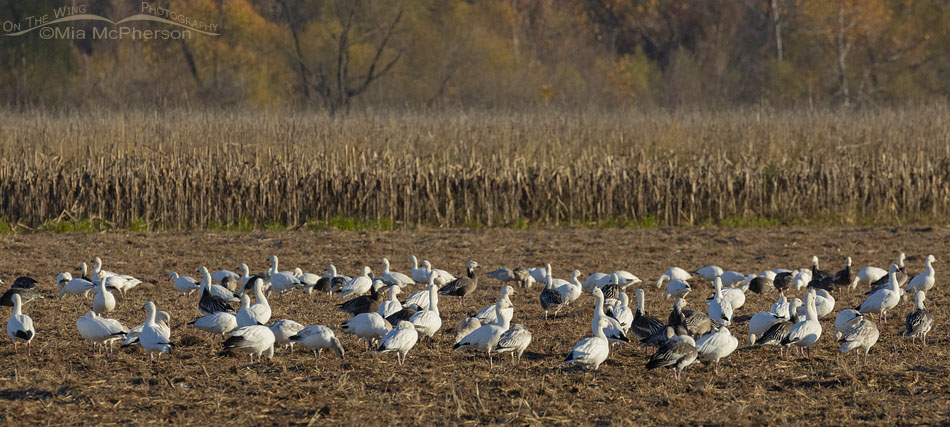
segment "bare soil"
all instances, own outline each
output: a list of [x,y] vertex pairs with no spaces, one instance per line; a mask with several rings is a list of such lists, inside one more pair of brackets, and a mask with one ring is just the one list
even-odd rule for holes
[[[764,424],[850,424],[940,423],[950,419],[950,340],[945,326],[950,304],[940,272],[950,245],[950,228],[681,229],[617,230],[570,229],[459,231],[340,232],[108,234],[45,234],[0,236],[0,273],[7,283],[20,274],[37,278],[50,297],[25,306],[38,327],[31,360],[16,354],[8,341],[0,347],[0,419],[9,424],[154,423],[197,424],[370,424],[670,424],[691,423]],[[744,272],[808,266],[812,255],[820,257],[823,269],[837,271],[849,255],[857,270],[867,265],[887,267],[901,250],[907,253],[910,272],[921,272],[926,254],[937,256],[938,281],[927,300],[936,320],[928,347],[913,346],[901,337],[904,316],[913,309],[912,299],[899,304],[886,325],[876,321],[883,332],[867,366],[855,363],[854,354],[840,356],[833,338],[834,313],[861,303],[863,292],[839,293],[835,312],[822,320],[824,331],[810,358],[779,358],[777,347],[745,349],[746,323],[730,328],[740,339],[740,350],[723,361],[721,377],[708,366],[694,365],[678,383],[667,369],[646,371],[647,352],[632,345],[617,347],[597,373],[563,368],[562,358],[577,341],[589,335],[594,298],[585,295],[545,326],[538,301],[539,287],[515,290],[515,321],[524,324],[535,337],[518,367],[506,356],[497,358],[491,371],[485,355],[450,350],[457,321],[496,301],[500,285],[483,274],[500,266],[553,264],[555,276],[566,278],[575,267],[585,273],[626,269],[644,279],[648,313],[665,320],[672,306],[652,284],[669,265],[692,269],[714,264]],[[272,254],[280,255],[281,269],[297,267],[320,274],[329,262],[353,276],[364,263],[381,272],[380,257],[389,257],[396,271],[409,272],[409,255],[431,260],[436,267],[459,273],[467,261],[476,260],[483,266],[478,291],[461,307],[453,297],[440,300],[444,326],[434,343],[422,341],[410,352],[406,366],[399,366],[393,354],[364,353],[358,340],[338,327],[348,316],[333,307],[339,301],[320,294],[297,293],[271,298],[274,320],[289,318],[304,324],[325,324],[336,330],[348,353],[342,360],[327,352],[317,361],[304,350],[279,349],[273,360],[250,364],[247,356],[221,355],[221,340],[184,325],[198,317],[196,295],[178,296],[167,277],[169,270],[194,276],[198,266],[233,269],[243,261],[259,272]],[[113,355],[96,354],[79,337],[74,321],[92,306],[91,298],[54,298],[56,273],[75,270],[81,261],[101,256],[106,269],[136,276],[147,282],[120,299],[114,316],[130,327],[144,321],[143,303],[149,299],[172,315],[175,353],[150,366],[139,347],[117,349]],[[778,294],[750,295],[739,316],[767,310]],[[712,290],[702,285],[687,297],[692,307],[699,309]]]

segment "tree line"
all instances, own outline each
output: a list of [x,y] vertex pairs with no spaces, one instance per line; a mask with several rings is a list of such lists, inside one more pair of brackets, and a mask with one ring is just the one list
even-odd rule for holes
[[[821,105],[868,106],[887,104],[944,102],[950,91],[950,55],[950,3],[940,0],[317,0],[166,0],[152,3],[197,21],[215,23],[218,36],[195,33],[181,40],[142,40],[44,39],[37,30],[20,36],[0,36],[0,105],[11,107],[171,107],[310,108],[342,113],[351,109],[468,107],[481,108],[517,108],[534,106],[655,107],[714,107],[755,104],[783,106]],[[0,22],[19,22],[64,6],[64,0],[0,1]],[[140,3],[121,0],[88,0],[85,11],[117,21],[140,12]],[[64,25],[87,30],[108,24],[96,21],[74,21]],[[163,23],[135,23],[136,28],[162,28]],[[82,0],[67,0],[72,7]]]

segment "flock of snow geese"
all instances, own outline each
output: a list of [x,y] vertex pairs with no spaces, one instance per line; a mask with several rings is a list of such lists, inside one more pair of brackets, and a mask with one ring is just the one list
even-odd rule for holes
[[[493,353],[510,353],[515,364],[532,341],[532,334],[521,324],[513,323],[514,308],[510,299],[516,287],[528,289],[535,283],[545,284],[538,297],[546,324],[566,306],[578,303],[584,293],[595,297],[590,337],[582,339],[567,354],[563,362],[596,370],[609,357],[612,346],[636,340],[643,346],[656,349],[645,365],[648,369],[669,367],[677,381],[687,367],[702,360],[711,363],[718,375],[719,361],[736,351],[740,340],[730,332],[736,311],[745,305],[746,292],[765,293],[777,291],[779,297],[769,310],[752,314],[748,321],[748,346],[779,346],[783,358],[790,350],[808,356],[823,332],[819,319],[835,312],[833,292],[867,286],[866,300],[857,307],[840,310],[834,321],[834,335],[842,353],[863,350],[864,360],[881,335],[871,317],[875,315],[886,324],[888,313],[912,292],[915,308],[906,317],[904,336],[925,344],[934,319],[925,307],[925,294],[935,286],[934,255],[925,258],[925,271],[912,277],[906,273],[903,252],[887,270],[869,266],[854,274],[849,256],[843,269],[835,273],[820,270],[816,256],[810,268],[768,270],[754,276],[709,265],[692,272],[674,266],[665,271],[655,284],[674,305],[666,322],[647,314],[643,289],[636,289],[637,306],[632,308],[626,290],[643,282],[628,271],[591,274],[581,283],[576,269],[569,280],[553,278],[551,264],[537,268],[499,268],[486,276],[503,284],[498,301],[459,322],[452,349],[474,349],[487,355],[491,367]],[[343,300],[337,307],[351,316],[340,329],[361,339],[365,349],[394,353],[400,365],[421,338],[431,339],[444,325],[439,309],[439,296],[457,296],[459,306],[478,288],[477,262],[468,262],[463,276],[457,277],[413,256],[409,275],[390,270],[389,260],[382,258],[383,274],[374,277],[368,265],[355,277],[342,276],[331,264],[326,275],[280,270],[277,256],[271,256],[269,270],[252,275],[246,264],[239,265],[240,274],[223,269],[212,273],[205,267],[199,267],[200,279],[169,273],[174,290],[186,296],[198,291],[197,307],[202,316],[187,325],[224,338],[224,349],[250,355],[250,360],[273,357],[276,345],[303,345],[312,351],[316,360],[324,349],[330,349],[342,358],[346,352],[331,327],[323,325],[306,326],[289,319],[273,322],[268,296],[301,289],[308,294],[319,292]],[[112,352],[113,341],[142,346],[150,363],[175,348],[168,315],[149,300],[141,308],[146,312],[144,322],[130,329],[108,315],[117,308],[114,292],[124,295],[142,282],[134,277],[103,270],[101,258],[95,257],[91,273],[84,261],[78,278],[66,271],[56,278],[59,296],[93,294],[92,309],[75,321],[79,335],[99,351]],[[26,343],[28,356],[36,331],[31,317],[24,313],[24,304],[42,296],[33,278],[19,277],[0,298],[0,304],[14,307],[6,328],[17,353],[19,343]],[[715,291],[704,310],[688,310],[685,298],[701,281],[711,282]],[[426,284],[401,302],[396,298],[402,289]],[[804,301],[786,295],[793,291],[804,292]]]

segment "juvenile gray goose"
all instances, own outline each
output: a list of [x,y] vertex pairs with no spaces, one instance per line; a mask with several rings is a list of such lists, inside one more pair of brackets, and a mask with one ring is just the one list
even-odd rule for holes
[[665,344],[659,348],[646,364],[647,369],[654,369],[660,367],[671,367],[673,370],[675,381],[681,381],[681,372],[687,367],[697,361],[698,353],[693,338],[686,335],[678,335],[673,337]]
[[926,337],[927,333],[931,330],[933,322],[933,318],[929,311],[925,308],[924,302],[926,298],[924,291],[918,291],[915,297],[915,310],[907,315],[905,323],[905,332],[903,336],[912,338],[912,343],[915,343],[917,338],[921,338],[924,346],[927,345]]

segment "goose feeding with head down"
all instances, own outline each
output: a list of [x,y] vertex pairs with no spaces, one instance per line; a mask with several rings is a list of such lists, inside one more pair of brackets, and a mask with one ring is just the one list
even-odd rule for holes
[[124,339],[129,330],[116,320],[101,317],[91,310],[76,321],[77,329],[83,339],[97,347],[108,345],[107,349],[110,353],[112,349],[111,343],[115,341]]
[[367,312],[359,314],[342,323],[342,328],[344,332],[351,333],[360,338],[364,343],[364,349],[368,349],[370,346],[375,347],[377,342],[385,336],[392,328],[390,324],[376,312]]
[[224,348],[234,352],[247,353],[253,363],[255,356],[261,361],[264,355],[270,359],[274,355],[275,336],[269,327],[260,325],[252,325],[235,329],[224,343]]
[[681,381],[681,372],[697,360],[698,354],[695,341],[689,335],[676,335],[670,339],[657,350],[651,357],[646,366],[648,370],[660,367],[669,367],[673,369],[674,377],[677,381]]
[[227,312],[217,312],[199,318],[192,322],[188,323],[188,326],[192,326],[202,331],[217,335],[224,336],[238,327],[235,315]]
[[656,283],[656,288],[661,288],[664,282],[674,280],[679,280],[685,282],[692,279],[692,275],[684,269],[675,266],[667,269],[658,279]]
[[709,282],[713,282],[716,277],[720,276],[724,273],[724,269],[718,266],[712,265],[703,267],[693,272]]
[[414,347],[418,340],[418,333],[412,323],[405,321],[400,321],[396,326],[383,337],[377,349],[377,353],[396,352],[397,356],[397,360],[400,365],[404,365],[408,352]]
[[88,296],[89,291],[93,289],[95,285],[92,282],[82,278],[73,278],[70,272],[61,273],[57,278],[57,283],[59,290],[59,297],[62,298],[67,294]]
[[292,352],[295,341],[290,339],[304,329],[303,325],[291,319],[283,319],[268,325],[275,337],[275,346],[290,346]]
[[496,353],[510,352],[512,355],[512,362],[515,363],[516,356],[519,364],[524,350],[529,346],[532,340],[532,335],[521,323],[511,325],[509,330],[502,334],[496,347]]
[[294,335],[288,338],[291,343],[299,342],[312,351],[316,360],[325,348],[331,348],[341,359],[344,358],[345,352],[341,343],[330,328],[323,325],[313,325],[301,329]]
[[845,353],[859,348],[864,350],[864,363],[867,364],[868,353],[870,349],[878,340],[880,333],[875,324],[870,319],[862,318],[847,331],[836,341],[841,343],[840,352]]

